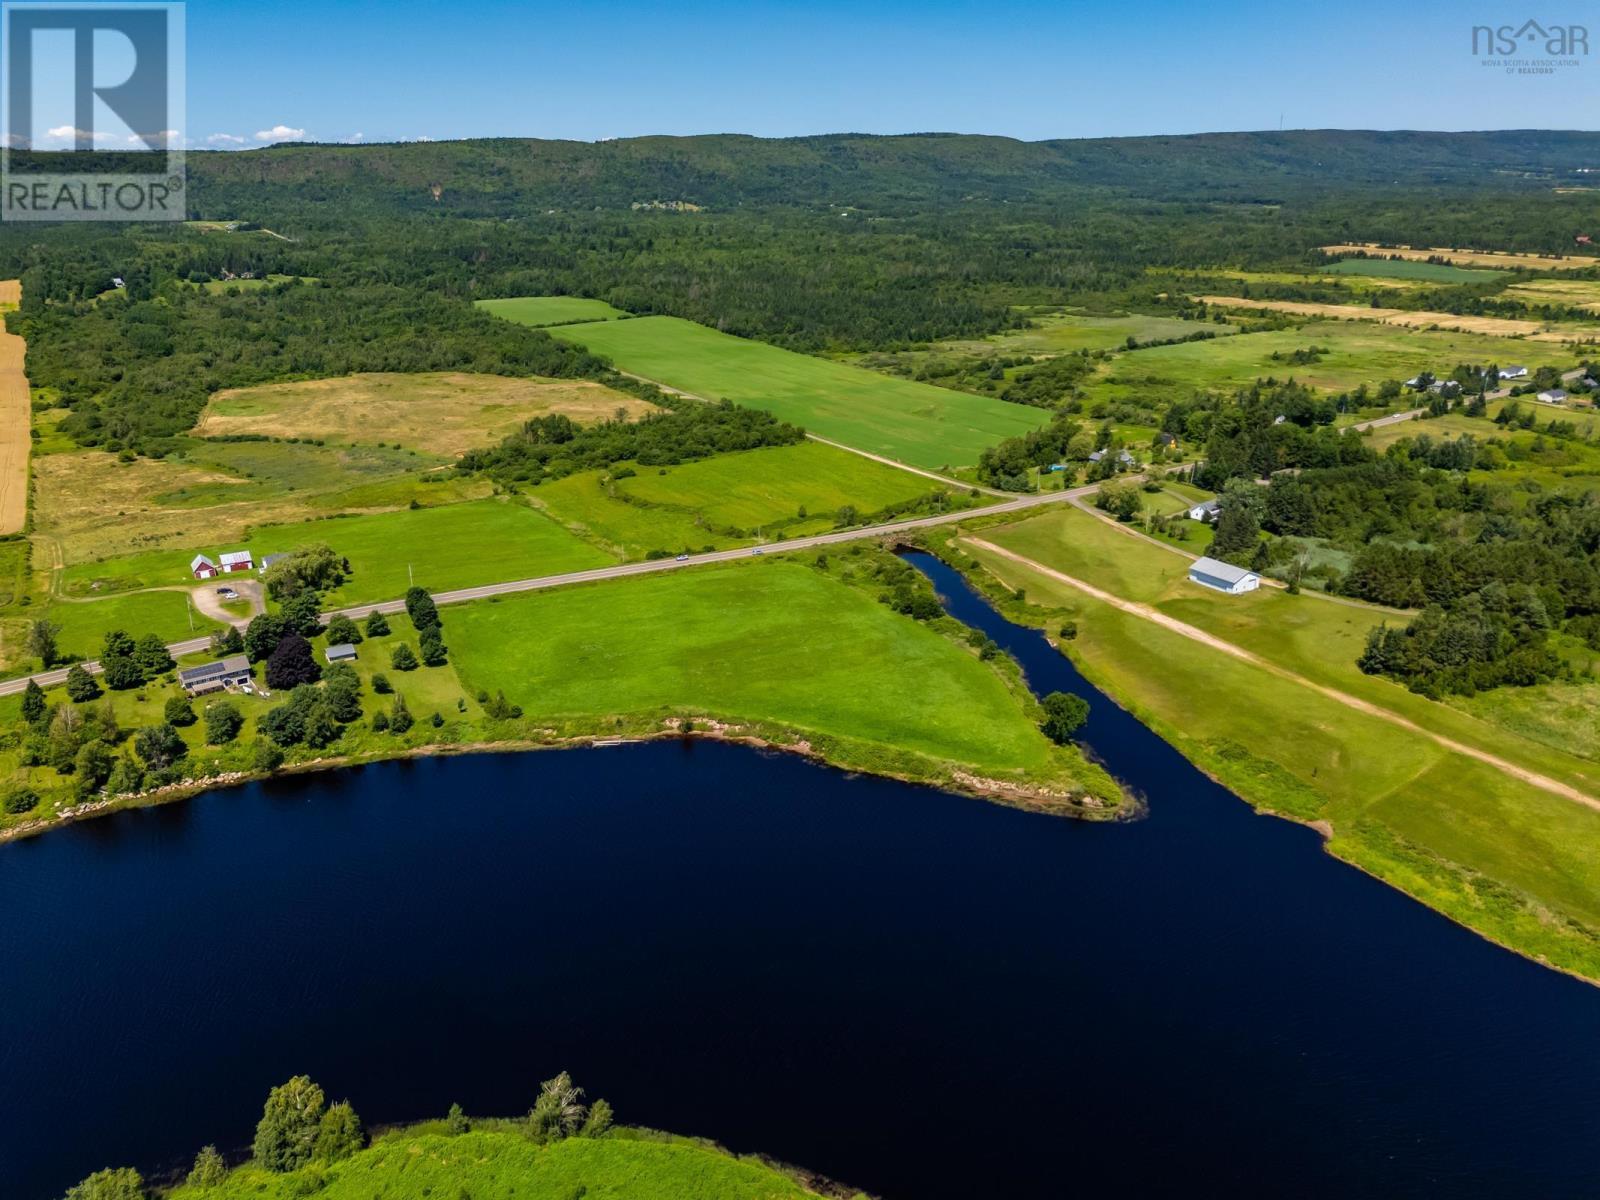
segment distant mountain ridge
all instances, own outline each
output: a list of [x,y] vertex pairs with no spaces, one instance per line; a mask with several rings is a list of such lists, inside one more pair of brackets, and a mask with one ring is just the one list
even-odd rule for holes
[[996,136],[955,134],[873,135],[845,134],[773,139],[731,134],[684,137],[651,136],[592,143],[513,138],[359,145],[296,143],[249,151],[190,153],[189,164],[198,204],[251,184],[304,186],[320,198],[385,196],[402,207],[493,214],[540,204],[552,207],[684,201],[710,208],[778,204],[880,208],[962,201],[1048,202],[1084,192],[1109,190],[1160,200],[1194,199],[1268,203],[1323,188],[1545,189],[1588,179],[1579,169],[1600,169],[1600,133],[1581,131],[1506,131],[1459,133],[1311,130],[1024,142]]

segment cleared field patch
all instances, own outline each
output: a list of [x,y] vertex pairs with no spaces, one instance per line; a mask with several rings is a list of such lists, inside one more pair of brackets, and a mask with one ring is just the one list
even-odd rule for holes
[[947,491],[932,481],[824,444],[810,442],[719,456],[663,469],[640,468],[634,476],[616,481],[621,494],[654,506],[676,508],[702,515],[712,524],[751,530],[796,519],[803,512],[810,517],[831,517],[848,506],[863,516],[908,503],[933,491]]
[[493,315],[522,324],[539,327],[563,324],[619,319],[631,316],[627,312],[617,309],[601,300],[567,296],[547,296],[479,300],[476,305]]
[[1564,305],[1600,313],[1600,281],[1568,279],[1540,279],[1512,285],[1504,290],[1504,296],[1535,305]]
[[629,558],[687,550],[721,548],[824,531],[844,520],[855,523],[879,517],[944,491],[949,506],[960,507],[972,503],[966,493],[942,488],[932,481],[823,443],[809,441],[790,446],[761,448],[663,468],[620,464],[613,473],[587,472],[544,483],[527,493],[530,500],[563,524]]
[[1423,329],[1430,327],[1502,337],[1524,337],[1537,341],[1575,341],[1600,337],[1600,325],[1563,324],[1518,318],[1502,318],[1352,305],[1246,298],[1230,296],[1204,295],[1195,298],[1209,305],[1222,308],[1273,311],[1318,318],[1366,321]]
[[947,344],[954,348],[987,347],[1004,356],[1022,353],[1052,355],[1085,350],[1112,349],[1126,346],[1129,340],[1140,343],[1182,338],[1199,333],[1228,334],[1235,332],[1231,327],[1214,323],[1159,316],[1135,314],[1105,316],[1071,313],[1049,313],[1032,315],[1035,327],[999,334],[982,342],[957,342]]
[[[25,374],[26,345],[23,339],[6,331],[0,325],[0,536],[22,531],[27,517],[28,460],[31,443],[31,410],[29,384]],[[0,308],[20,304],[20,282],[16,280],[0,281]]]
[[[1360,384],[1374,385],[1388,379],[1403,380],[1422,370],[1449,372],[1457,363],[1519,362],[1532,368],[1542,365],[1573,366],[1573,354],[1558,343],[1438,330],[1414,330],[1368,321],[1309,320],[1296,328],[1242,334],[1208,341],[1156,347],[1114,357],[1085,388],[1092,399],[1147,396],[1157,391],[1238,388],[1264,377],[1290,378],[1326,391],[1350,390]],[[1290,360],[1295,351],[1313,347],[1327,351],[1314,362],[1295,364]]]
[[211,443],[191,443],[184,458],[122,462],[108,452],[80,451],[39,456],[34,466],[35,532],[58,547],[64,563],[83,563],[157,549],[188,549],[241,541],[253,527],[325,516],[331,511],[381,510],[475,498],[491,490],[483,481],[423,482],[426,473],[446,459],[390,449],[265,442]]
[[1321,273],[1435,283],[1472,283],[1489,282],[1503,277],[1493,270],[1473,269],[1447,264],[1405,259],[1352,258],[1340,260],[1320,268]]
[[583,424],[611,418],[620,412],[632,419],[654,409],[650,403],[589,381],[546,380],[463,373],[375,373],[220,391],[211,399],[193,433],[204,438],[253,433],[278,438],[324,439],[346,443],[393,442],[451,458],[505,437],[533,417],[559,412]]
[[603,719],[614,716],[689,715],[772,722],[810,734],[893,748],[1003,776],[1045,776],[1060,762],[995,667],[928,627],[899,616],[862,592],[800,564],[773,561],[692,570],[466,605],[448,613],[449,642],[457,669],[468,687],[503,691],[536,719]]
[[562,326],[551,333],[609,357],[621,368],[704,398],[725,399],[768,411],[827,439],[925,468],[973,465],[982,449],[1045,423],[1043,411],[905,380],[727,335],[676,317],[646,317],[633,320]]
[[1424,262],[1437,258],[1450,265],[1505,270],[1576,270],[1600,265],[1600,258],[1588,256],[1544,255],[1443,248],[1388,247],[1370,243],[1348,243],[1320,247],[1323,252],[1330,255],[1366,254],[1377,258]]

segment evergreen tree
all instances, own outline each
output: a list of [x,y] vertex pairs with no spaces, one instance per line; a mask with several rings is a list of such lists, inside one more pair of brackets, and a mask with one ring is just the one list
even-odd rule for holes
[[24,689],[21,704],[21,716],[30,725],[37,725],[44,718],[47,708],[44,692],[34,680],[30,678]]
[[390,626],[384,614],[374,610],[367,618],[365,624],[366,636],[374,638],[386,636],[390,633]]
[[66,693],[71,700],[78,703],[92,701],[100,696],[101,690],[93,676],[81,664],[75,664],[68,670],[65,686]]

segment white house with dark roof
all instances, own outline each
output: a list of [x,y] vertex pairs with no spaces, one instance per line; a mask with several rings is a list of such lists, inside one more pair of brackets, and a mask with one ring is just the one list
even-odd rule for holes
[[1563,389],[1553,388],[1539,392],[1536,397],[1540,402],[1549,403],[1563,403],[1569,398],[1569,394]]
[[1198,503],[1189,508],[1188,515],[1192,520],[1208,523],[1214,522],[1221,516],[1221,504],[1217,499],[1213,498]]
[[1192,564],[1188,577],[1190,581],[1227,594],[1242,594],[1258,589],[1261,581],[1258,573],[1209,557],[1202,557]]
[[1498,372],[1499,378],[1503,380],[1509,380],[1525,378],[1528,374],[1527,367],[1520,365],[1513,365],[1500,368]]

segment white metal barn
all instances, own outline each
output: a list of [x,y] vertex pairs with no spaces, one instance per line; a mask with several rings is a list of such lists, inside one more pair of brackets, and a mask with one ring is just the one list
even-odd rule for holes
[[1202,557],[1193,563],[1189,572],[1189,581],[1230,594],[1241,594],[1258,589],[1261,581],[1259,574],[1210,557]]

